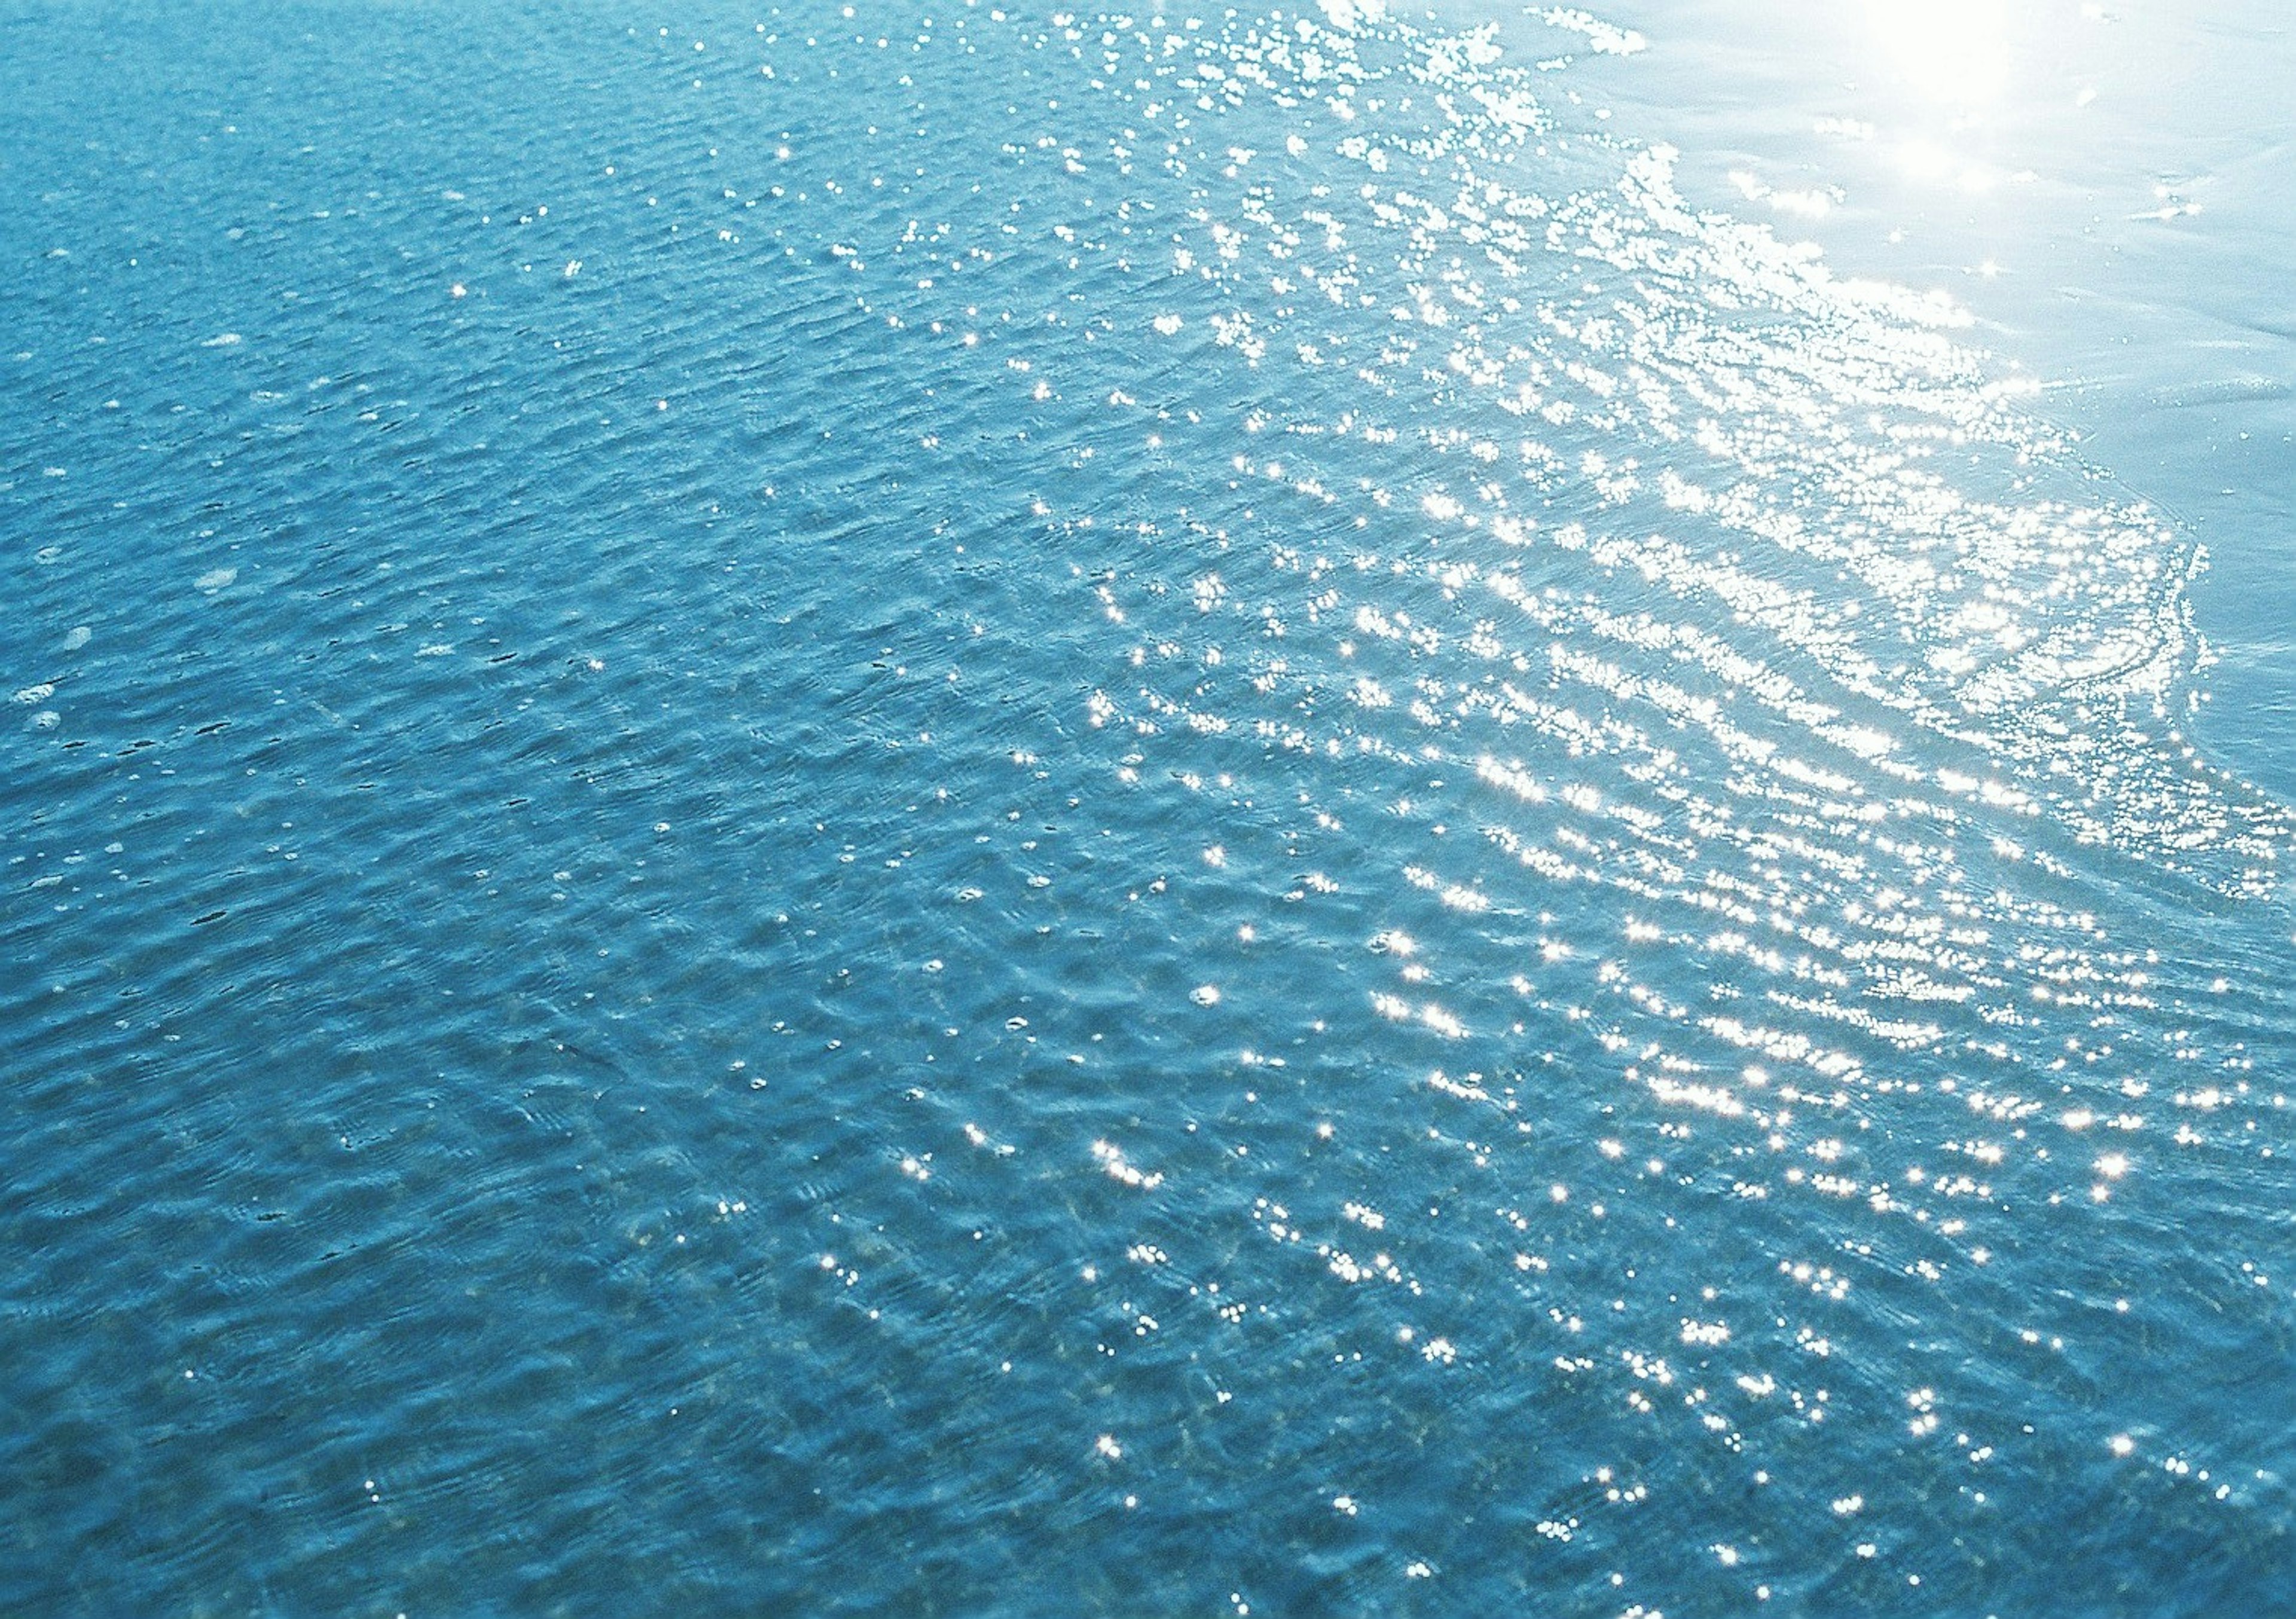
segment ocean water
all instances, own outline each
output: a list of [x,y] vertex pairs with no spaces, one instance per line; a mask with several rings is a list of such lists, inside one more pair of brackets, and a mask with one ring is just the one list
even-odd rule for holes
[[2273,4],[1484,7],[671,4],[643,13],[529,0],[149,7],[16,0],[0,9],[0,1608],[18,1614],[2213,1615],[2296,1612],[2296,1231],[2292,1231],[2291,575],[2296,43]]

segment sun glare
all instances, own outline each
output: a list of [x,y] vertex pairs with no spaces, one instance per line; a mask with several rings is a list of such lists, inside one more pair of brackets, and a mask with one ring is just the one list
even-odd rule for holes
[[2007,87],[2011,67],[2005,0],[1866,0],[1871,25],[1895,72],[1928,99],[1972,110],[1995,102]]

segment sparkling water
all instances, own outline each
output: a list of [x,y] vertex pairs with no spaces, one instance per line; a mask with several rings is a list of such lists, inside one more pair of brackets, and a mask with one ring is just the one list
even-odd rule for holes
[[2296,45],[2273,4],[1620,4],[1614,11],[826,4],[613,10],[524,0],[139,8],[30,1],[4,8],[0,372],[0,1023],[11,1124],[0,1150],[0,1607],[23,1614],[2234,1615],[2296,1607],[2292,920],[2278,879],[2296,785],[2291,531]]

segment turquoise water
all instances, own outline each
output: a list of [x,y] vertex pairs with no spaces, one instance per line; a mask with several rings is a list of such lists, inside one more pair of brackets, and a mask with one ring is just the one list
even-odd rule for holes
[[2296,1606],[2296,1238],[2290,1226],[2290,648],[2289,36],[2267,8],[1956,10],[1956,28],[1680,3],[1578,12],[680,5],[640,18],[546,4],[221,4],[189,10],[12,4],[0,48],[0,1006],[10,1117],[0,1177],[0,1608],[35,1614],[2235,1614]]

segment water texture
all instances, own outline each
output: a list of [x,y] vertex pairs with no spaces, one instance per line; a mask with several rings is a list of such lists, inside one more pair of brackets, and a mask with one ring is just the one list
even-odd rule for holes
[[[2280,752],[2213,746],[2203,557],[2192,524],[2120,481],[1964,299],[1844,268],[1784,228],[1767,182],[1700,197],[1712,159],[1611,114],[1659,32],[1564,10],[1404,17],[1362,0],[1301,11],[684,4],[642,19],[528,0],[359,6],[226,1],[178,12],[62,3],[6,8],[0,350],[0,996],[9,1126],[0,1150],[0,1607],[29,1613],[1808,1614],[2234,1614],[2296,1603],[2289,911]],[[2164,410],[2278,400],[2270,375],[2234,390],[2155,396]],[[2251,695],[2275,665],[2261,631],[2241,642]]]

